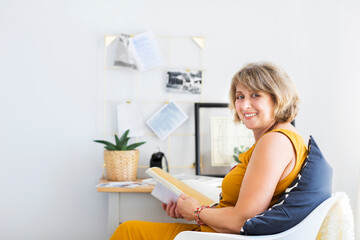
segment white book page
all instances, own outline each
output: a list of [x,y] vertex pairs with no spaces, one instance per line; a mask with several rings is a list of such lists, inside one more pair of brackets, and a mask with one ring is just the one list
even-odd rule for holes
[[150,195],[152,195],[157,198],[161,201],[166,204],[170,203],[172,200],[172,202],[176,202],[179,196],[178,196],[173,192],[162,185],[163,184],[157,183],[154,188]]

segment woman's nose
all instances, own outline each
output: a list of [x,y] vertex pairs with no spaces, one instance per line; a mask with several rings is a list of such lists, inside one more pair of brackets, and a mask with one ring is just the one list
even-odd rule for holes
[[247,109],[251,108],[251,102],[249,100],[245,99],[242,101],[242,107],[241,105],[242,109]]

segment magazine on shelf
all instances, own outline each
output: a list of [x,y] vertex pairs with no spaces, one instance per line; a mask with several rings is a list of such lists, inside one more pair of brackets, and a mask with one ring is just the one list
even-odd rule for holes
[[[157,167],[153,167],[146,170],[146,174],[153,178],[156,182],[154,189],[151,194],[167,205],[171,201],[176,202],[179,197],[181,193],[183,193],[199,201],[200,205],[211,205],[216,204],[216,201],[209,196],[214,193],[214,187],[209,186],[209,190],[207,193],[202,184],[202,193],[194,188],[194,183],[191,184],[193,187],[190,186],[184,182],[176,178],[168,173]],[[219,189],[215,191],[221,191]]]

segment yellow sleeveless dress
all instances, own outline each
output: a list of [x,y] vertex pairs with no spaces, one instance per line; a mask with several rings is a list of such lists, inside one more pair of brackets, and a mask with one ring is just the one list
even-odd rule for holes
[[[226,175],[223,181],[222,186],[222,198],[219,203],[218,207],[224,207],[235,206],[238,198],[239,193],[246,170],[252,154],[257,142],[250,148],[250,149],[243,153],[239,155],[239,159],[241,162],[231,171]],[[282,133],[287,136],[292,143],[295,151],[296,157],[296,162],[294,167],[292,171],[283,179],[277,184],[274,195],[270,204],[271,206],[278,200],[280,196],[293,181],[297,176],[307,155],[307,146],[304,141],[302,137],[296,133],[289,130],[283,129],[276,129],[269,132],[278,132]]]
[[[159,239],[167,240],[174,239],[177,234],[183,231],[193,231],[216,232],[208,226],[199,226],[195,224],[173,223],[160,223],[140,221],[128,221],[121,224],[115,231],[110,240],[136,240],[140,239],[147,240],[161,240]],[[242,182],[244,176],[253,151],[256,145],[256,143],[247,151],[239,155],[239,159],[241,162],[231,171],[224,178],[222,185],[222,198],[219,203],[218,208],[224,207],[235,206],[237,201]],[[269,132],[279,132],[287,136],[292,143],[296,154],[296,162],[294,167],[290,174],[278,183],[270,205],[274,204],[280,196],[296,177],[299,172],[304,161],[307,155],[307,147],[302,137],[299,135],[291,131],[283,129],[276,129]]]

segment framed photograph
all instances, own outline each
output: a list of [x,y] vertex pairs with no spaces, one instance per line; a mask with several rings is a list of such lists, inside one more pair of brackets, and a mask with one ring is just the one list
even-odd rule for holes
[[167,78],[166,91],[169,92],[181,93],[190,94],[201,94],[202,84],[202,71],[178,70],[176,71],[167,71]]
[[196,158],[195,160],[196,174],[201,175],[221,177],[225,176],[233,165],[237,163],[233,160],[234,148],[245,149],[250,148],[255,142],[252,131],[248,129],[242,124],[239,123],[235,124],[231,113],[227,103],[195,103],[195,148]]

